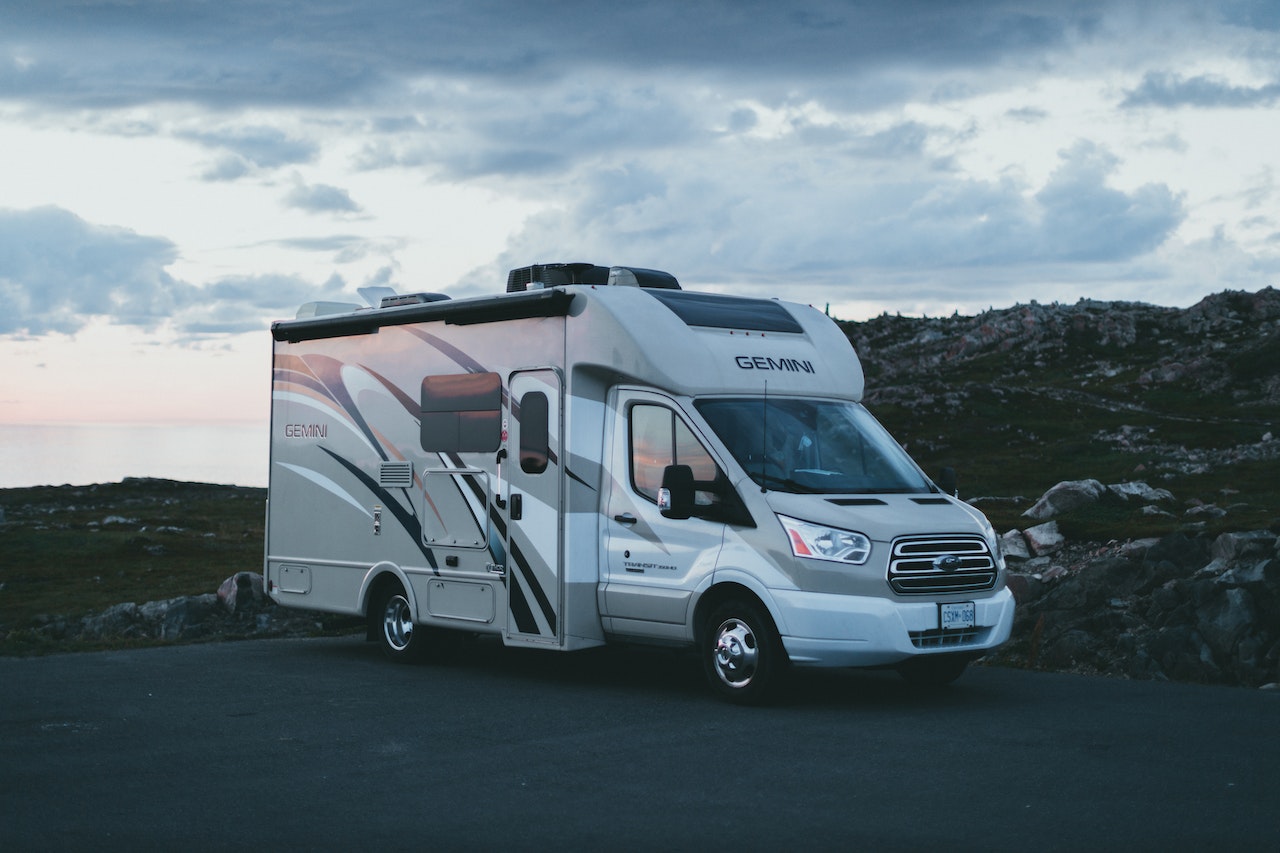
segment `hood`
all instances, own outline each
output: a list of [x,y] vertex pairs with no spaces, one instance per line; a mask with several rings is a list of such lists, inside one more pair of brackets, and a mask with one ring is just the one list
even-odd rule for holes
[[874,541],[885,542],[904,535],[949,533],[993,536],[992,529],[980,511],[957,499],[940,493],[833,495],[797,494],[773,491],[760,495],[758,487],[748,481],[747,485],[763,498],[773,512],[807,521],[862,533]]

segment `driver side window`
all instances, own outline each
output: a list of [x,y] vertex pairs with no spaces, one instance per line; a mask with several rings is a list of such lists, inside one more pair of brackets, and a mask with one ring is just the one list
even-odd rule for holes
[[[639,494],[656,503],[665,468],[674,464],[687,465],[692,469],[695,483],[709,485],[716,480],[718,473],[716,463],[689,428],[670,408],[649,404],[635,404],[630,411],[630,469],[632,486]],[[711,492],[697,491],[694,503],[705,506],[713,502]]]

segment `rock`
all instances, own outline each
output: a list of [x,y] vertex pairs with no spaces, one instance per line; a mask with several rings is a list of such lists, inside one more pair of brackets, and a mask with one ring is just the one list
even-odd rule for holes
[[1007,575],[1006,583],[1017,604],[1025,604],[1040,597],[1044,593],[1045,585],[1042,580],[1032,575],[1018,572],[1012,572]]
[[138,626],[142,619],[141,610],[136,603],[128,602],[115,605],[95,616],[86,617],[82,622],[81,635],[90,639],[100,639],[106,637],[124,637],[139,636]]
[[1188,576],[1209,561],[1209,544],[1201,537],[1192,538],[1180,533],[1176,533],[1161,538],[1153,545],[1148,548],[1143,562],[1156,563],[1166,561],[1172,564],[1180,574]]
[[1265,572],[1268,561],[1264,560],[1253,564],[1236,566],[1225,571],[1217,577],[1215,582],[1226,587],[1240,587],[1255,588],[1262,587],[1265,583],[1266,577]]
[[254,572],[242,571],[226,579],[219,588],[216,596],[229,613],[261,608],[268,600],[264,593],[262,575]]
[[1226,589],[1223,595],[1208,602],[1197,613],[1197,627],[1212,650],[1221,659],[1231,658],[1235,653],[1237,644],[1246,636],[1257,617],[1251,596],[1242,588]]
[[1120,555],[1132,559],[1144,559],[1149,550],[1158,543],[1159,538],[1140,538],[1142,539],[1130,540],[1122,544],[1119,551]]
[[1214,541],[1211,548],[1211,554],[1215,559],[1230,560],[1244,559],[1248,557],[1259,557],[1274,553],[1280,541],[1274,533],[1264,530],[1257,531],[1220,534]]
[[1001,547],[1006,560],[1024,561],[1030,560],[1032,556],[1028,548],[1026,540],[1020,531],[1014,529],[1005,533],[1001,538]]
[[1027,529],[1023,534],[1029,549],[1037,557],[1054,553],[1061,549],[1065,543],[1065,539],[1059,531],[1056,520]]
[[1060,482],[1049,490],[1029,509],[1024,512],[1022,516],[1036,519],[1049,519],[1096,502],[1107,490],[1098,480],[1088,479],[1086,480]]
[[1134,499],[1150,504],[1174,501],[1174,496],[1168,490],[1150,487],[1146,482],[1125,482],[1117,484],[1107,485],[1105,490],[1125,502]]

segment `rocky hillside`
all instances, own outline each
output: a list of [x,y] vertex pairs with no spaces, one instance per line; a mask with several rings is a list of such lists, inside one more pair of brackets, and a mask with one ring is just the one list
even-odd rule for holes
[[[949,465],[960,473],[962,496],[988,496],[1014,502],[1036,498],[1058,481],[1091,478],[1110,483],[1139,479],[1172,492],[1178,506],[1216,505],[1227,513],[1225,521],[1202,517],[1209,532],[1268,526],[1280,515],[1280,296],[1280,291],[1268,288],[1257,293],[1223,292],[1183,310],[1136,303],[1083,301],[1073,305],[1020,305],[972,317],[912,318],[885,315],[866,322],[841,324],[863,360],[867,381],[867,404],[930,472]],[[1180,524],[1152,524],[1121,514],[1106,532],[1174,532]],[[1094,514],[1092,534],[1105,519]]]
[[868,390],[866,402],[930,472],[953,466],[960,474],[961,496],[985,510],[1002,533],[1020,609],[1014,639],[996,659],[1014,664],[1142,677],[1263,686],[1280,680],[1280,293],[1270,288],[1256,293],[1220,292],[1185,310],[1135,303],[1082,301],[1074,305],[1021,305],[973,317],[909,318],[888,315],[842,326],[863,360]]

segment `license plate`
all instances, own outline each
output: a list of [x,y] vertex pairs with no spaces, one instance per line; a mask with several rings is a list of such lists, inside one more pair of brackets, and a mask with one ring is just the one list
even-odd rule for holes
[[952,603],[940,604],[940,627],[944,630],[970,628],[975,626],[976,620],[976,608],[974,602]]

